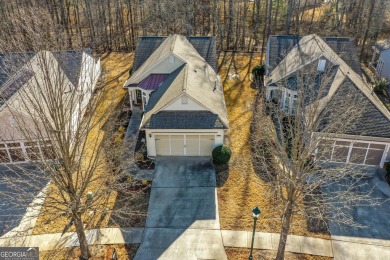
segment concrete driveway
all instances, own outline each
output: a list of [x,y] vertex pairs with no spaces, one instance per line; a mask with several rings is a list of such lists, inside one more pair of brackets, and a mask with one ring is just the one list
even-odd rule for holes
[[151,193],[144,237],[135,258],[136,259],[227,259],[222,241],[218,212],[215,172],[211,159],[200,157],[161,157],[156,160],[156,164],[152,189]]
[[347,202],[340,202],[336,200],[336,204],[335,207],[341,207],[345,210],[348,210],[347,214],[350,215],[355,223],[362,227],[358,227],[347,224],[338,223],[332,219],[330,219],[330,230],[333,237],[338,236],[360,238],[390,240],[390,227],[389,223],[390,219],[390,188],[384,177],[384,174],[382,170],[375,167],[360,167],[358,170],[365,174],[362,178],[358,179],[354,178],[346,178],[338,183],[328,186],[326,190],[342,190],[346,187],[350,187],[353,182],[356,194],[367,194],[372,200],[362,202],[358,205],[351,204],[343,205]]
[[27,208],[34,198],[48,182],[48,178],[34,166],[30,164],[22,164],[14,165],[10,164],[8,165],[0,165],[0,237],[2,232],[4,225],[8,225],[8,228],[5,232],[9,231],[18,225],[25,214]]

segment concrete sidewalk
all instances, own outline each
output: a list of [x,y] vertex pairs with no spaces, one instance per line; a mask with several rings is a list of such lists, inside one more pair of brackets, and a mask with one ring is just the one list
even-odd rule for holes
[[[359,259],[382,260],[390,259],[390,241],[386,240],[351,237],[332,236],[331,240],[303,236],[289,235],[287,241],[286,251],[305,254],[332,257],[336,260],[352,260]],[[250,248],[252,239],[252,232],[248,231],[243,231],[221,230],[223,242],[225,247],[233,247]],[[271,233],[255,232],[254,248],[268,250],[277,250],[280,233]]]
[[[333,257],[333,253],[332,244],[331,240],[308,237],[301,236],[289,235],[287,241],[286,251],[297,253],[309,254],[314,255]],[[250,248],[252,239],[252,232],[248,231],[242,231],[222,230],[222,236],[223,242],[225,247],[235,247]],[[277,250],[279,241],[280,234],[276,233],[270,233],[256,232],[254,242],[254,248],[258,249],[271,250]]]
[[[59,233],[13,237],[0,238],[0,247],[12,246],[13,247],[18,246],[39,247],[40,251],[54,250],[54,249],[66,247],[74,247],[79,245],[76,232],[68,232],[63,235]],[[137,244],[141,242],[143,236],[144,228],[104,228],[100,229],[87,230],[86,233],[88,244],[92,245],[97,244]]]
[[137,107],[133,107],[132,114],[130,118],[130,121],[126,131],[125,138],[129,144],[132,146],[128,148],[130,151],[134,151],[137,142],[138,134],[140,129],[139,128],[141,123],[142,117],[142,111],[141,109]]
[[[148,232],[143,228],[104,228],[86,231],[88,243],[92,245],[105,244],[140,244],[144,236],[159,236],[159,234],[171,232],[174,237],[180,235],[183,243],[172,243],[161,238],[159,243],[149,246],[153,247],[170,248],[159,257],[172,259],[172,253],[179,251],[181,246],[197,247],[204,243],[204,239],[209,238],[209,247],[206,251],[218,251],[219,246],[215,241],[220,240],[221,233],[224,247],[232,247],[251,248],[252,231],[241,231],[206,229],[194,229],[190,228],[185,230],[157,228],[147,228]],[[287,241],[286,251],[305,254],[332,257],[336,260],[361,259],[385,260],[390,259],[390,241],[384,240],[370,239],[350,237],[332,237],[332,240],[300,236],[290,235]],[[61,233],[22,236],[10,238],[0,238],[0,247],[13,246],[18,246],[39,247],[39,251],[46,251],[66,247],[73,247],[78,246],[77,236],[75,232],[68,232],[61,236]],[[272,233],[256,232],[255,236],[254,245],[254,249],[277,250],[279,235],[278,233]],[[171,244],[171,248],[166,244]]]

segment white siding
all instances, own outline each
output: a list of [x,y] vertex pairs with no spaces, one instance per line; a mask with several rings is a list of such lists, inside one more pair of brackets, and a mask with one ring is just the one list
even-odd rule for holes
[[182,97],[180,97],[168,105],[164,108],[161,110],[174,111],[198,111],[205,110],[205,108],[198,103],[196,102],[192,99],[188,97],[187,99],[187,103],[183,103]]
[[376,75],[379,77],[384,77],[390,80],[390,48],[389,50],[383,51],[381,53],[379,58],[383,60],[383,66],[380,75]]
[[[154,67],[151,70],[144,74],[146,76],[145,77],[153,73],[165,73],[169,74],[174,71],[178,68],[184,64],[184,62],[172,54],[170,55],[162,61],[160,62]],[[172,56],[173,58],[173,64],[172,61]]]

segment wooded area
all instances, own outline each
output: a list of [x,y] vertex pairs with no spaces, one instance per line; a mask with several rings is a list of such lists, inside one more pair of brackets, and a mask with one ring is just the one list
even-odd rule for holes
[[56,41],[56,32],[64,34],[67,40],[61,43],[64,49],[72,49],[84,47],[91,47],[100,51],[134,51],[138,36],[179,34],[190,35],[216,35],[218,51],[258,51],[263,52],[268,36],[274,34],[304,35],[314,33],[323,36],[339,36],[355,38],[362,51],[379,38],[389,33],[387,0],[335,0],[331,1],[315,0],[12,0],[0,0],[0,40],[18,44],[25,42],[31,48],[37,45],[29,44],[36,38],[45,37],[51,41]]

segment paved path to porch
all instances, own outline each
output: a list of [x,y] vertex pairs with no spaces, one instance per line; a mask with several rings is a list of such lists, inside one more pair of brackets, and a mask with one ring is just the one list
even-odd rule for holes
[[126,142],[130,143],[131,146],[128,148],[132,151],[134,151],[136,144],[140,126],[142,118],[142,110],[138,107],[134,106],[132,112],[129,124],[126,131],[125,139]]
[[172,157],[168,158],[157,158],[155,172],[149,205],[148,216],[142,242],[134,259],[151,259],[227,259],[221,235],[218,211],[215,172],[212,162],[210,158]]

